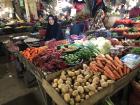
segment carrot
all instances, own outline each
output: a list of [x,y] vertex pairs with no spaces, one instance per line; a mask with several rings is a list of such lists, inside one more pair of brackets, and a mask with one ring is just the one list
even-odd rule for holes
[[116,56],[114,57],[114,61],[115,61],[121,65],[123,64],[121,60]]
[[110,65],[115,69],[117,69],[115,65],[113,64],[114,63],[108,60],[106,60],[109,65]]
[[130,68],[127,67],[126,69],[127,73],[126,71],[127,74],[130,73]]
[[120,79],[121,77],[117,71],[115,70],[113,70],[114,75],[119,78],[116,79]]
[[122,68],[118,68],[118,72],[122,78],[123,75],[123,73],[121,69]]
[[113,61],[113,58],[108,54],[105,55],[105,56],[108,60]]
[[112,80],[116,79],[116,78],[112,71],[106,66],[105,65],[104,69],[107,73],[108,72],[109,75],[113,78],[115,78]]
[[93,71],[97,72],[99,70],[97,69],[95,64],[91,64],[93,65],[90,65],[90,69]]
[[124,74],[127,74],[127,68],[125,64],[123,67],[123,70]]
[[123,68],[123,66],[118,63],[119,62],[113,61],[114,65],[117,67]]
[[96,65],[96,68],[99,70],[97,71],[103,72],[104,70]]
[[97,63],[99,67],[103,68],[104,66],[100,60],[96,60]]
[[108,73],[109,72],[104,71],[104,75],[105,75],[109,78],[113,80],[115,79],[111,77]]
[[114,70],[113,69],[111,65],[107,63],[105,66],[107,66],[110,70]]
[[112,64],[111,63],[111,61],[107,59],[105,59],[106,63]]

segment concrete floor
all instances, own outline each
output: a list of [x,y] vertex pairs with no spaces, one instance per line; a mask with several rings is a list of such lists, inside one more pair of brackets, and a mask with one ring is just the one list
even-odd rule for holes
[[0,105],[43,105],[43,101],[42,101],[40,93],[38,88],[37,87],[31,88],[27,88],[23,81],[22,80],[17,78],[14,64],[10,62],[7,61],[6,57],[0,57]]

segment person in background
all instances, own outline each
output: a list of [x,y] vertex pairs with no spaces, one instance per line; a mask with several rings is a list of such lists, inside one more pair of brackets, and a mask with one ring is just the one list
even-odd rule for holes
[[106,11],[106,7],[104,1],[105,0],[93,0],[92,3],[92,16],[94,17],[98,14],[96,14],[99,9],[102,9],[104,13],[103,15],[105,15]]
[[47,33],[45,37],[45,41],[54,40],[52,39],[59,40],[63,40],[64,38],[62,31],[59,24],[58,24],[56,19],[53,15],[49,15],[47,19],[47,29],[46,27]]
[[122,4],[120,10],[119,10],[121,18],[124,18],[126,12],[125,7],[125,6],[126,5]]

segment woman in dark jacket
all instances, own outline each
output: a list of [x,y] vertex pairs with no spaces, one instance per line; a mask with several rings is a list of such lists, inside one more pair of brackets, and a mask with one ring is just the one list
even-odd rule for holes
[[47,26],[47,33],[45,39],[45,41],[48,41],[54,39],[59,40],[63,40],[64,38],[62,31],[59,24],[58,24],[56,19],[53,15],[49,15],[47,19],[47,23],[48,21]]

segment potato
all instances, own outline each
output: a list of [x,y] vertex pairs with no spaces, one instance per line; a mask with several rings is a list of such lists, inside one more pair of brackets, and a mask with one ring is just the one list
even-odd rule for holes
[[58,83],[58,79],[54,79],[54,83]]
[[90,77],[90,75],[86,75],[85,78],[87,81]]
[[67,81],[72,81],[72,78],[68,77],[67,76]]
[[74,86],[74,89],[77,89],[78,86]]
[[63,84],[63,80],[61,79],[59,79],[58,82],[58,84]]
[[106,81],[103,79],[101,79],[100,82],[100,84]]
[[100,82],[100,78],[98,77],[94,77],[92,81],[92,83],[98,84]]
[[89,92],[89,90],[87,86],[84,86],[84,90],[85,92]]
[[82,78],[83,79],[84,78],[82,74],[81,74],[76,77],[78,78]]
[[84,73],[85,76],[90,74],[90,72],[86,70]]
[[83,79],[83,83],[84,83],[88,80],[85,79]]
[[84,82],[80,84],[82,85],[80,86],[85,86],[85,82]]
[[64,85],[62,85],[61,88],[62,93],[67,93],[69,90],[68,86]]
[[77,96],[78,94],[78,90],[74,90],[72,93],[73,96]]
[[112,80],[107,80],[107,83],[110,84],[114,83],[116,81]]
[[78,70],[74,72],[76,73],[74,74],[79,75],[80,73],[80,71]]
[[54,88],[55,88],[59,85],[57,83],[53,83],[52,86]]
[[71,101],[70,100],[70,96],[67,92],[65,95],[64,93],[64,100],[67,102]]
[[71,98],[69,103],[70,105],[74,105],[75,103],[74,104],[74,100],[75,99]]
[[86,70],[88,68],[87,64],[83,64],[83,70]]
[[83,79],[79,77],[78,79],[77,77],[77,82],[82,83],[83,81]]
[[55,88],[56,91],[59,92],[60,92],[60,89],[59,88]]
[[67,84],[65,85],[69,88],[71,88],[71,85]]
[[101,79],[107,80],[107,76],[103,75],[101,75]]
[[86,86],[90,85],[90,83],[88,82],[86,82]]
[[74,69],[70,70],[74,72],[76,70]]
[[72,79],[75,80],[76,78],[76,76],[73,76]]
[[81,98],[80,95],[77,95],[75,98],[76,103],[77,102],[80,102]]
[[75,87],[73,86],[75,85],[71,85],[71,88]]
[[91,96],[96,93],[94,91],[90,91],[89,94],[89,96]]
[[62,80],[66,80],[67,79],[65,75],[61,75],[60,77]]
[[91,83],[92,83],[92,79],[91,78],[87,81]]
[[85,98],[85,94],[80,94],[82,100],[83,99]]
[[65,83],[69,85],[71,85],[71,81],[67,80]]
[[91,84],[87,86],[89,90],[94,91],[95,91],[96,87],[92,84]]
[[70,95],[72,95],[73,91],[73,89],[71,87],[69,90]]
[[66,75],[66,71],[62,71],[61,74],[62,75]]
[[60,90],[63,84],[59,84],[58,87]]
[[84,88],[82,86],[78,86],[77,91],[78,89],[78,92],[82,94],[83,92],[84,94]]
[[87,95],[86,94],[85,99],[87,99],[91,96]]
[[106,82],[102,82],[101,85],[101,87],[107,87],[108,85],[108,83]]
[[84,74],[85,70],[81,70],[81,74]]
[[68,71],[68,75],[71,77],[75,76],[75,72],[71,71]]
[[74,86],[80,86],[80,81],[79,83],[78,81],[74,83]]

